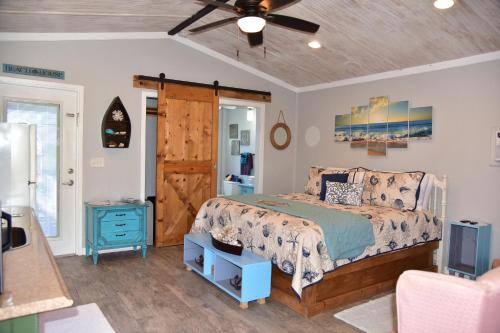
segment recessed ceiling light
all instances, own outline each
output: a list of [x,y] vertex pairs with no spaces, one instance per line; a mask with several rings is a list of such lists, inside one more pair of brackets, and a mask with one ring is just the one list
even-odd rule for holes
[[314,40],[314,41],[309,42],[308,45],[310,47],[316,49],[321,48],[321,45],[319,41]]
[[454,0],[435,0],[433,4],[435,5],[433,6],[439,9],[446,9],[451,8],[454,4]]

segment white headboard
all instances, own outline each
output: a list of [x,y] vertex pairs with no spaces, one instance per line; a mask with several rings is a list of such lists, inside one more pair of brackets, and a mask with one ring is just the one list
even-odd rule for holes
[[[439,218],[443,225],[442,238],[444,238],[445,225],[447,209],[447,175],[443,175],[441,179],[436,176],[431,174],[428,174],[432,182],[433,187],[431,191],[431,198],[428,203],[426,210],[430,211],[435,216]],[[435,263],[438,267],[438,272],[443,272],[443,268],[444,264],[443,259],[443,240],[441,240],[437,252],[434,259]]]

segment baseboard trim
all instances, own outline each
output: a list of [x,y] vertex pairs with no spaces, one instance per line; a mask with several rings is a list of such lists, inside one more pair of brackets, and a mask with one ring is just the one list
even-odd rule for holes
[[[132,246],[128,246],[130,247],[117,248],[113,249],[107,249],[99,250],[99,254],[111,253],[118,252],[132,251],[134,250]],[[83,247],[80,253],[82,253],[79,255],[85,256],[86,249],[84,248]],[[137,249],[140,249],[140,246],[138,246]]]

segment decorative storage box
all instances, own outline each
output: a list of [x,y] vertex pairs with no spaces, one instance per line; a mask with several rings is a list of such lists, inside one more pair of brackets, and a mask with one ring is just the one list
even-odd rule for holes
[[85,203],[86,215],[86,257],[92,253],[93,259],[93,263],[97,265],[99,250],[110,249],[123,248],[132,246],[135,251],[139,245],[142,251],[142,256],[146,257],[147,247],[146,203],[129,203],[116,202],[109,204],[97,204]]
[[448,270],[454,276],[457,272],[459,276],[468,275],[472,280],[489,270],[490,250],[491,224],[481,223],[473,225],[468,223],[458,222],[451,222]]
[[[213,247],[210,234],[186,234],[184,237],[184,263],[187,269],[197,273],[239,301],[241,308],[246,309],[249,301],[257,300],[259,304],[265,304],[265,298],[270,296],[271,286],[271,263],[268,259],[258,256],[247,250],[244,250],[241,256],[229,254],[218,250]],[[241,278],[241,287],[238,291],[231,283],[231,279],[237,275]],[[199,259],[203,257],[203,262]]]

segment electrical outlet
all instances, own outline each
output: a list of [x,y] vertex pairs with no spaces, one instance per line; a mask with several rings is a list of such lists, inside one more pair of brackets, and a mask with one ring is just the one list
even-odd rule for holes
[[90,167],[97,168],[103,168],[105,164],[104,162],[104,158],[100,157],[94,157],[90,159]]

